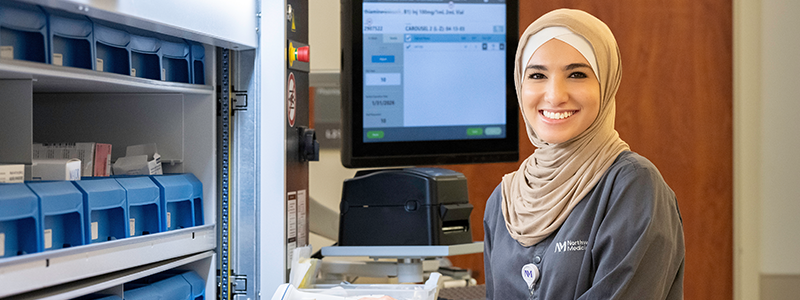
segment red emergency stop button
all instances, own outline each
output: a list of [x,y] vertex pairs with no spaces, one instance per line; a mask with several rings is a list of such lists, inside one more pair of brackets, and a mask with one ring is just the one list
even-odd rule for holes
[[303,46],[295,49],[293,44],[290,40],[289,44],[288,53],[287,52],[289,62],[289,66],[292,67],[294,61],[299,61],[308,63],[310,59],[310,51],[309,46]]
[[297,48],[296,53],[297,60],[303,62],[309,62],[309,57],[310,53],[309,46],[305,46]]

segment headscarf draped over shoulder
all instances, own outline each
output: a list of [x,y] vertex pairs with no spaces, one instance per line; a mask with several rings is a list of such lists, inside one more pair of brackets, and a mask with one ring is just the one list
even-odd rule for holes
[[534,245],[544,239],[561,226],[572,210],[594,187],[619,154],[629,148],[614,129],[615,97],[621,78],[621,63],[619,50],[615,39],[608,26],[595,17],[583,11],[568,9],[558,9],[544,15],[532,23],[521,36],[516,55],[514,75],[520,109],[524,109],[521,95],[525,69],[529,57],[522,57],[524,53],[534,53],[525,50],[529,40],[541,30],[550,27],[563,27],[586,39],[591,46],[595,56],[600,87],[600,108],[598,116],[586,130],[577,136],[563,143],[549,144],[539,138],[523,113],[529,139],[537,149],[523,162],[518,170],[504,176],[502,182],[502,211],[508,231],[512,237],[525,247]]

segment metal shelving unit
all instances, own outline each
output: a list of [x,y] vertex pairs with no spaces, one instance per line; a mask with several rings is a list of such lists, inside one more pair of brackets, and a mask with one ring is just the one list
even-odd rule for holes
[[[239,267],[230,279],[244,283],[231,288],[236,298],[272,292],[286,277],[286,241],[284,224],[286,191],[284,130],[274,130],[285,127],[285,36],[274,29],[286,29],[286,1],[188,2],[151,0],[87,1],[61,0],[15,0],[135,28],[201,43],[205,48],[205,85],[177,83],[25,61],[0,59],[0,135],[0,156],[4,163],[29,163],[32,142],[36,139],[63,137],[64,141],[93,141],[113,144],[114,158],[129,145],[150,137],[157,140],[165,173],[192,172],[203,182],[203,223],[207,225],[89,245],[0,259],[0,298],[23,299],[68,299],[100,291],[122,296],[124,283],[169,269],[194,270],[206,281],[206,298],[215,298],[218,288],[216,275],[222,226],[218,221],[221,187],[218,140],[221,132],[217,124],[220,64],[219,48],[241,53],[235,78],[236,93],[245,88],[251,98],[249,112],[239,111],[235,120],[241,142],[232,146],[233,166],[244,166],[234,174],[232,197],[246,198],[252,205],[237,204],[233,208],[246,211],[234,219],[250,227],[228,229],[233,239],[242,245],[233,250],[233,266]],[[75,114],[67,127],[41,116]],[[130,125],[104,124],[138,115],[145,114]]]
[[[206,291],[210,296],[216,293],[215,259],[217,243],[216,208],[217,199],[216,130],[216,47],[205,43],[206,85],[189,84],[147,79],[117,74],[17,60],[0,59],[0,107],[0,124],[4,129],[0,134],[0,157],[7,163],[30,163],[30,143],[38,140],[93,141],[112,143],[115,158],[124,154],[125,146],[151,139],[158,142],[164,170],[169,173],[194,173],[203,185],[203,225],[165,232],[0,259],[0,299],[69,299],[101,291],[122,296],[124,283],[170,269],[195,270],[206,282]],[[92,15],[124,21],[128,24],[139,22],[144,27],[156,27],[160,24],[154,21],[150,23],[115,13],[92,10]],[[74,5],[66,1],[37,2],[33,3],[62,9],[70,9]],[[193,37],[203,36],[193,31]],[[172,32],[181,32],[173,27]]]

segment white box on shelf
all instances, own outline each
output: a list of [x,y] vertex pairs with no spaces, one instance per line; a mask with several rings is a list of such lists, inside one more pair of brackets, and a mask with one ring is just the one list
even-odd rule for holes
[[85,176],[110,176],[110,167],[111,145],[107,144],[91,142],[80,142],[78,143],[34,143],[32,146],[32,159],[67,159],[76,158],[82,161],[82,165],[81,175]]
[[24,182],[25,176],[25,164],[0,164],[0,183],[20,183]]
[[80,180],[81,176],[81,161],[75,157],[71,159],[34,159],[30,168],[31,180],[37,181],[40,180]]
[[116,175],[159,175],[163,174],[161,163],[161,157],[158,153],[156,144],[144,144],[140,145],[128,146],[126,149],[126,156],[118,158],[113,165],[113,173]]

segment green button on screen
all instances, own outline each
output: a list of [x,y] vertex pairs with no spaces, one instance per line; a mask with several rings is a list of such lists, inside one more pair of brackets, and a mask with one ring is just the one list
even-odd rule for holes
[[483,129],[481,128],[467,128],[467,135],[470,136],[482,135],[483,133]]
[[485,131],[486,135],[499,135],[502,133],[502,129],[499,127],[487,127]]
[[384,138],[384,132],[382,131],[368,131],[367,134],[367,138],[370,139],[380,139]]

